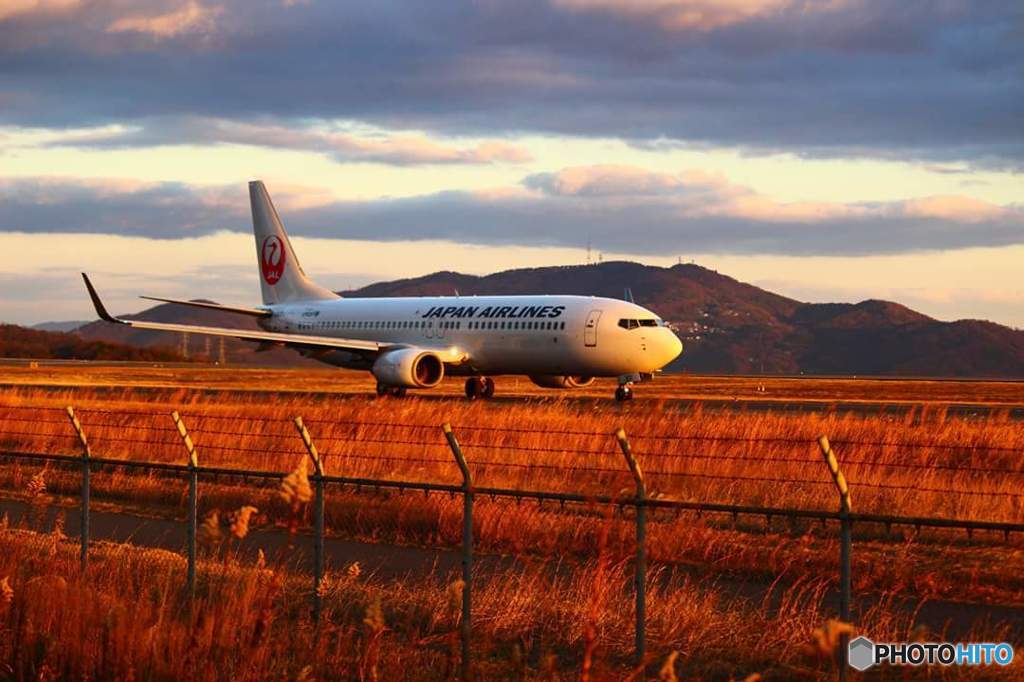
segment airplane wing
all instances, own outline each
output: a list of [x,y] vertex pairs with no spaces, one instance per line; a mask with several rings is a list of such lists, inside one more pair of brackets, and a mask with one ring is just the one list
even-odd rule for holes
[[194,301],[148,296],[139,296],[143,299],[206,309],[218,310],[224,312],[240,314],[258,317],[270,317],[272,312],[266,309],[242,307],[228,306],[210,302]]
[[193,333],[224,337],[228,337],[271,344],[278,344],[298,349],[315,350],[328,350],[333,349],[374,355],[393,346],[393,344],[382,343],[371,341],[318,336],[309,336],[274,332],[256,331],[194,325],[152,322],[116,318],[108,313],[87,275],[82,273],[84,281],[97,313],[102,320],[136,328],[160,331]]

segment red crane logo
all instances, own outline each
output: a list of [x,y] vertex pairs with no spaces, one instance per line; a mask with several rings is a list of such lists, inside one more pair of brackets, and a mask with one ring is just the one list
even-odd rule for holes
[[270,235],[263,240],[260,252],[260,262],[262,275],[267,284],[272,285],[276,284],[283,275],[286,261],[285,252],[281,238],[276,235]]

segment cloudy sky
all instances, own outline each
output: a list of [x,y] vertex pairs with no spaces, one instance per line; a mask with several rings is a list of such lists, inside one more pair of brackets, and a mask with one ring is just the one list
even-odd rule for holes
[[1017,0],[491,0],[337,2],[325,0],[0,0],[0,319],[22,323],[93,317],[76,273],[89,270],[118,313],[142,309],[137,293],[255,303],[258,292],[245,181],[265,180],[310,275],[334,289],[446,269],[483,273],[512,267],[585,262],[588,242],[596,259],[626,258],[663,265],[690,260],[784,294],[815,301],[892,298],[942,319],[981,317],[1024,328],[1024,4]]

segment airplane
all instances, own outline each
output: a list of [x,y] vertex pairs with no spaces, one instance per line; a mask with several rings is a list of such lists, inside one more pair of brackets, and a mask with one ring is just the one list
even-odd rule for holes
[[377,380],[377,395],[403,396],[407,390],[436,388],[445,375],[466,376],[465,393],[468,399],[491,398],[495,391],[494,376],[524,375],[541,388],[568,389],[589,385],[597,377],[618,377],[617,401],[633,399],[632,384],[649,379],[682,352],[682,344],[670,326],[654,313],[629,301],[574,295],[549,295],[345,298],[314,283],[303,270],[263,182],[248,183],[263,305],[254,307],[227,306],[214,303],[146,296],[150,300],[214,310],[255,318],[262,331],[121,319],[109,314],[86,273],[81,273],[96,312],[102,320],[135,328],[236,338],[259,343],[261,350],[281,345],[333,366],[370,371]]

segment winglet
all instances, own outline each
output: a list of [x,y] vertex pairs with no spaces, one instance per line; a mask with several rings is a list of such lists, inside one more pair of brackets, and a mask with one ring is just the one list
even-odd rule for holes
[[124,321],[111,316],[107,311],[87,275],[83,271],[82,276],[97,314],[103,320],[109,322],[124,324]]

